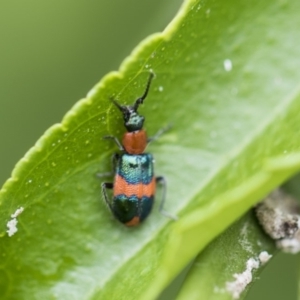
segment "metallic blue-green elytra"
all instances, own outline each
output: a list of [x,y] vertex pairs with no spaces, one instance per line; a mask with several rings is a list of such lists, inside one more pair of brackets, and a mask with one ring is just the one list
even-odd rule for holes
[[154,175],[153,159],[152,155],[147,153],[135,155],[125,153],[119,156],[117,163],[115,173],[112,206],[112,210],[116,218],[128,226],[135,226],[146,218],[150,213],[153,205],[156,183]]

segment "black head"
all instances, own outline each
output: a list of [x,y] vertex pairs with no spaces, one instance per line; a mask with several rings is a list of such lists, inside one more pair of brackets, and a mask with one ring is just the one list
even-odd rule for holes
[[143,102],[147,96],[150,86],[152,80],[154,75],[153,73],[150,73],[150,75],[143,95],[136,100],[133,105],[121,105],[116,101],[113,99],[111,99],[112,101],[119,109],[122,112],[124,120],[124,124],[128,132],[130,132],[137,131],[142,129],[145,118],[143,116],[139,115],[137,111],[140,104],[143,104]]

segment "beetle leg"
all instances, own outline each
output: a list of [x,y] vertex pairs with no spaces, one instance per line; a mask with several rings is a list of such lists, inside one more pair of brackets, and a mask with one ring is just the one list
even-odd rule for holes
[[160,183],[161,184],[163,188],[163,192],[162,199],[160,203],[159,208],[160,213],[166,217],[170,218],[174,220],[178,220],[178,217],[170,213],[169,213],[163,209],[165,203],[166,195],[166,181],[164,177],[160,176],[159,176],[154,179],[156,179],[156,183]]
[[118,153],[114,153],[112,156],[112,163],[113,171],[117,170],[116,169],[117,163],[119,160],[120,155]]
[[112,189],[113,187],[113,183],[103,182],[101,185],[102,192],[103,198],[105,202],[105,203],[110,210],[112,211],[112,207],[109,199],[107,193],[107,189]]
[[114,141],[117,145],[120,150],[123,151],[124,151],[124,148],[120,142],[116,137],[108,135],[109,136],[104,136],[103,139],[110,139]]
[[157,140],[160,136],[170,129],[173,126],[170,124],[162,128],[153,136],[148,138],[147,141],[148,144],[152,142],[153,141]]

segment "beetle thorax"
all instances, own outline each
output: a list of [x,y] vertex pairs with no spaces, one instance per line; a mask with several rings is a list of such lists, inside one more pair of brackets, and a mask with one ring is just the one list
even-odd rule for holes
[[147,135],[145,130],[137,130],[139,131],[127,132],[123,135],[122,144],[126,152],[130,154],[139,154],[143,153],[147,145]]

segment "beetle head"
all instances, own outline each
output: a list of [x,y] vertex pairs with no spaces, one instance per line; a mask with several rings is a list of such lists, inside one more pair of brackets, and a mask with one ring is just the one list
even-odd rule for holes
[[135,101],[133,105],[120,105],[116,100],[112,99],[111,100],[122,113],[123,115],[124,120],[124,124],[128,132],[131,132],[141,130],[143,126],[145,118],[139,114],[137,110],[138,110],[140,104],[143,104],[143,102],[147,96],[150,86],[151,82],[153,78],[154,74],[151,72],[145,89],[144,94]]

